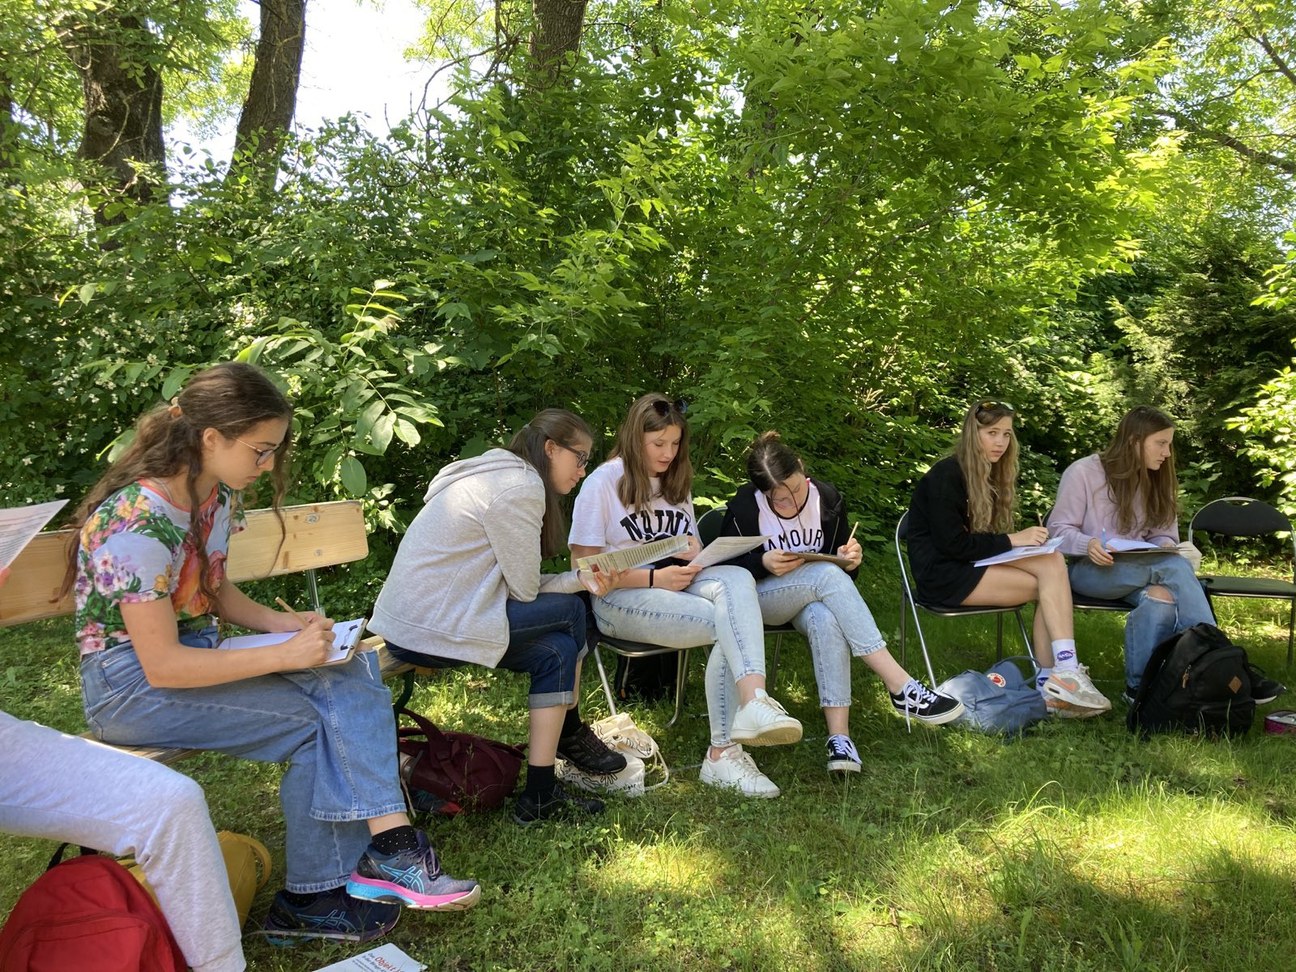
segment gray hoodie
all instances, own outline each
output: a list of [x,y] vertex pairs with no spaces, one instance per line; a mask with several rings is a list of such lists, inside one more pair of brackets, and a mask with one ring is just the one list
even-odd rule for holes
[[508,599],[530,603],[541,591],[574,593],[583,589],[574,572],[541,576],[540,536],[545,506],[544,484],[539,473],[523,459],[503,449],[492,449],[480,457],[454,462],[439,470],[426,492],[425,503],[401,542],[388,577],[378,598],[368,628],[404,649],[496,667],[510,640],[505,606]]

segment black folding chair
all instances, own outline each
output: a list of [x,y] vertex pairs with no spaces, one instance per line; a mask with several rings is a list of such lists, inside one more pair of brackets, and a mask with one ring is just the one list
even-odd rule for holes
[[1224,575],[1201,575],[1208,600],[1217,596],[1285,600],[1289,603],[1289,630],[1287,664],[1290,669],[1293,659],[1293,635],[1296,631],[1296,538],[1291,521],[1281,512],[1269,504],[1255,499],[1235,496],[1210,501],[1193,516],[1188,529],[1190,539],[1198,531],[1226,537],[1259,537],[1286,534],[1292,546],[1293,562],[1292,580]]

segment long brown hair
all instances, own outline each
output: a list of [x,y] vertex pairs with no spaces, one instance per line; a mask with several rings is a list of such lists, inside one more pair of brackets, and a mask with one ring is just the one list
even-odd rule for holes
[[[193,376],[172,403],[159,405],[138,420],[133,441],[94,486],[73,513],[68,524],[79,532],[103,501],[123,487],[145,478],[166,478],[185,469],[190,515],[189,534],[200,562],[199,589],[211,603],[215,597],[205,545],[196,541],[202,497],[198,497],[196,485],[203,463],[202,435],[210,427],[228,439],[236,438],[263,421],[292,418],[293,406],[263,371],[247,363],[222,363]],[[291,427],[276,452],[276,461],[270,475],[273,487],[272,507],[278,512],[287,482],[284,460],[291,444]],[[76,579],[79,544],[73,543],[61,597],[71,591]]]
[[980,445],[979,430],[1016,414],[1011,406],[997,401],[983,400],[970,406],[965,415],[954,453],[963,475],[968,495],[968,512],[971,533],[1008,533],[1014,525],[1016,501],[1016,484],[1018,473],[1018,447],[1015,435],[1011,436],[1004,454],[994,463],[987,461]]
[[650,393],[642,396],[634,402],[618,431],[616,444],[609,458],[622,457],[625,471],[617,487],[618,497],[627,508],[637,511],[647,510],[651,507],[652,490],[644,456],[643,441],[645,435],[673,425],[681,430],[679,450],[672,464],[660,478],[660,494],[671,505],[683,504],[690,495],[693,470],[689,456],[689,435],[687,423],[679,404],[658,393]]
[[[1174,427],[1174,423],[1165,413],[1148,406],[1138,406],[1125,413],[1109,446],[1099,455],[1109,492],[1117,513],[1117,530],[1124,535],[1132,534],[1137,528],[1170,526],[1178,521],[1177,480],[1173,450],[1158,470],[1148,470],[1143,453],[1143,446],[1147,437]],[[1135,504],[1140,495],[1143,501],[1145,522],[1137,523]]]
[[509,442],[506,449],[528,462],[541,476],[545,489],[545,509],[541,531],[541,551],[544,558],[552,557],[565,547],[566,526],[565,517],[561,507],[561,497],[550,481],[550,461],[544,445],[549,441],[573,450],[578,442],[593,442],[592,430],[582,418],[567,410],[552,408],[537,413]]

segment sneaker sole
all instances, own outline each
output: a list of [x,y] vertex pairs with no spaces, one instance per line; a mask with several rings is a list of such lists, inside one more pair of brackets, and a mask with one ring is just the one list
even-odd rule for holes
[[1048,713],[1059,718],[1070,719],[1085,719],[1100,716],[1110,711],[1110,704],[1104,708],[1099,708],[1082,706],[1071,703],[1063,703],[1058,705],[1047,706]]
[[1056,691],[1053,686],[1047,686],[1041,694],[1047,699],[1054,699],[1058,701],[1077,708],[1104,711],[1110,709],[1110,701],[1101,696],[1094,699],[1089,699],[1067,692]]
[[730,792],[736,793],[744,797],[760,799],[771,799],[776,798],[782,793],[776,786],[772,792],[763,791],[759,792],[750,792],[742,788],[741,784],[724,781],[712,780],[700,777],[700,781],[705,785]]
[[442,895],[422,895],[390,882],[373,881],[369,879],[351,879],[346,886],[347,894],[356,898],[383,903],[398,904],[415,910],[438,911],[462,911],[472,907],[481,899],[480,885],[469,891]]
[[736,728],[731,733],[731,741],[755,747],[794,744],[801,740],[803,733],[802,727],[798,722],[791,725],[783,724],[775,725],[750,734]]
[[861,772],[861,764],[850,760],[832,760],[827,762],[827,770],[831,773],[857,773]]
[[[957,707],[946,712],[933,715],[921,715],[912,711],[908,713],[908,717],[927,725],[942,725],[958,719],[965,712],[965,708],[960,702]],[[905,718],[906,714],[903,710],[892,707],[896,717]]]

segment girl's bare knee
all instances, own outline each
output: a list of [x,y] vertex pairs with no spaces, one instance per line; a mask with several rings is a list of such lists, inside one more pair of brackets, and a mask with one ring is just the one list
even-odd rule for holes
[[1147,588],[1147,598],[1163,603],[1174,604],[1175,598],[1168,588],[1158,585],[1152,585]]

